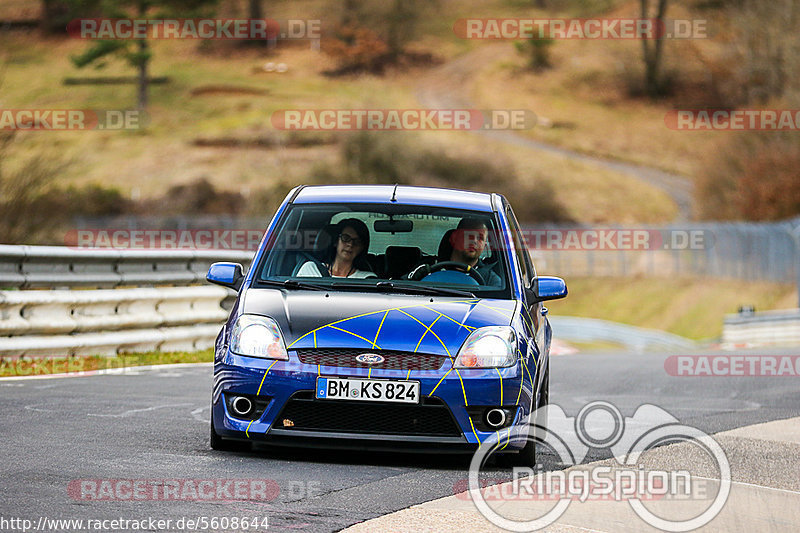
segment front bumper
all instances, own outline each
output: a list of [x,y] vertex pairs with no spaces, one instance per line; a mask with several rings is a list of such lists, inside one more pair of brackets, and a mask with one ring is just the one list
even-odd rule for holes
[[[290,351],[288,362],[238,356],[227,351],[215,362],[212,407],[215,430],[222,437],[279,443],[292,442],[301,445],[324,446],[359,442],[363,445],[395,444],[401,447],[416,445],[422,449],[443,445],[455,449],[473,449],[495,432],[477,418],[480,407],[504,406],[511,415],[506,426],[498,431],[501,437],[514,426],[524,423],[529,415],[534,391],[535,368],[525,368],[521,362],[504,369],[454,369],[449,361],[437,370],[391,370],[303,364],[294,351]],[[419,381],[422,399],[420,406],[382,402],[353,402],[345,400],[317,400],[313,397],[318,376]],[[226,395],[246,395],[265,404],[263,412],[251,420],[234,417],[225,401]]]

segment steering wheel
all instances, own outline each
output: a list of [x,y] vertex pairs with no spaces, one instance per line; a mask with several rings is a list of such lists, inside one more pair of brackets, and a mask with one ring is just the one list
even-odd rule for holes
[[408,279],[418,281],[430,274],[443,270],[453,270],[467,274],[479,284],[484,286],[485,282],[481,274],[474,269],[469,265],[463,263],[452,261],[444,261],[429,265],[425,264],[421,265],[409,274]]
[[[322,277],[332,277],[328,268],[319,260],[311,254],[306,252],[300,252],[301,256],[309,261],[313,262],[319,271]],[[302,267],[305,263],[303,262],[299,262],[293,271],[292,276],[296,277],[298,272]]]

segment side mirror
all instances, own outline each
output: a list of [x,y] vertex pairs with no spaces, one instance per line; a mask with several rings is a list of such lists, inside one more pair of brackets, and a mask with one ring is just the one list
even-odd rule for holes
[[538,276],[538,294],[535,301],[544,301],[565,298],[568,293],[567,285],[563,279],[557,277],[545,276]]
[[218,262],[211,265],[206,276],[206,280],[211,283],[231,288],[238,291],[240,289],[244,279],[243,268],[241,264],[224,262]]

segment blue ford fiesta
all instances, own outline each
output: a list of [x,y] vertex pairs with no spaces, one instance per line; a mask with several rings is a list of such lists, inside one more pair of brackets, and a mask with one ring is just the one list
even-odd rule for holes
[[[373,447],[425,451],[472,451],[489,436],[506,437],[515,427],[527,424],[532,411],[548,403],[550,328],[542,301],[565,297],[568,289],[560,278],[537,276],[511,207],[502,195],[409,186],[354,186],[302,186],[291,191],[271,221],[249,271],[244,275],[240,264],[216,263],[209,268],[207,281],[239,290],[238,298],[216,342],[211,424],[211,447],[229,450],[256,441],[277,445]],[[534,445],[508,439],[508,449],[522,465],[535,463]]]

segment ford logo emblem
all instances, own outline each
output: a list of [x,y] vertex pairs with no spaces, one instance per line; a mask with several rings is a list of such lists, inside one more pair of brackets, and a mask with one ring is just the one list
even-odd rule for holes
[[383,363],[386,360],[380,355],[372,353],[364,353],[356,356],[355,359],[359,362],[365,364],[371,365]]

